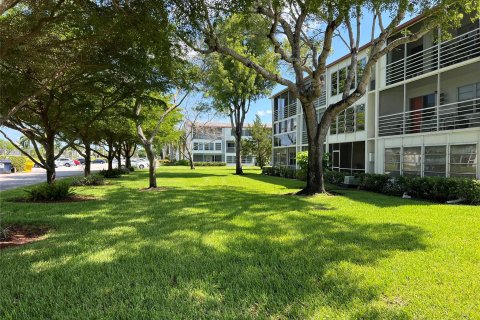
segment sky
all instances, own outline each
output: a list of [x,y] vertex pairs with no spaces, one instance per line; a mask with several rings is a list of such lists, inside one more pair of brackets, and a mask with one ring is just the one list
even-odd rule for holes
[[[252,103],[250,110],[247,115],[245,123],[252,123],[256,115],[259,115],[263,123],[271,123],[271,102],[269,98],[272,95],[284,89],[285,87],[281,85],[276,85],[269,96],[258,100]],[[362,18],[361,31],[361,35],[360,46],[370,41],[371,33],[372,15],[365,11]],[[332,46],[333,50],[327,61],[327,64],[343,56],[348,53],[348,49],[339,37],[334,37]],[[202,94],[196,94],[187,100],[186,103],[191,106],[199,103],[202,98]],[[19,132],[8,129],[4,129],[8,136],[16,140],[22,135]],[[214,120],[220,122],[224,122],[229,123],[229,119],[226,117],[222,117],[216,116]],[[290,78],[286,69],[281,69],[282,76]],[[384,17],[384,24],[387,24],[390,20]],[[340,30],[342,35],[346,35],[346,30]],[[376,30],[376,34],[380,33],[377,26]],[[411,18],[407,17],[406,20]]]

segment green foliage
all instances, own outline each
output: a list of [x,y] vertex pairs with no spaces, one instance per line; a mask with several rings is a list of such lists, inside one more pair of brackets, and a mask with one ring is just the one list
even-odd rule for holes
[[259,167],[261,168],[270,162],[272,151],[272,145],[271,136],[272,130],[262,123],[260,118],[257,114],[253,124],[250,128],[251,134],[251,138],[246,139],[242,140],[242,153],[245,155],[251,155],[255,156],[256,161]]
[[[308,151],[301,151],[296,154],[296,160],[297,164],[299,167],[298,173],[297,174],[299,179],[304,180],[306,180],[307,176],[308,168]],[[324,171],[325,172],[330,169],[329,168],[329,157],[330,157],[329,153],[324,153],[322,163]],[[342,182],[343,184],[343,179]]]
[[115,168],[111,170],[102,170],[97,173],[105,178],[117,178],[121,176],[121,175],[128,174],[132,171],[131,170],[127,168]]
[[6,156],[0,156],[0,159],[6,159],[11,161],[12,167],[13,167],[18,171],[16,172],[21,172],[25,171],[26,165],[28,161],[31,161],[25,156],[21,156],[10,155]]
[[14,151],[15,149],[14,145],[10,142],[6,140],[2,139],[0,139],[0,153],[4,155],[7,155]]
[[73,195],[74,193],[70,183],[66,181],[59,181],[49,184],[45,183],[35,186],[30,189],[24,190],[27,194],[26,200],[30,201],[58,201],[67,199]]
[[360,189],[398,196],[406,193],[415,198],[423,199],[440,202],[444,202],[449,200],[462,199],[467,203],[472,204],[480,204],[480,182],[476,180],[455,178],[439,177],[413,177],[403,176],[394,178],[383,174],[361,174],[357,176]]
[[162,160],[158,160],[158,162],[161,166],[162,165],[166,166],[171,165],[171,161],[168,159],[160,159]]
[[298,171],[294,168],[285,166],[264,166],[262,169],[262,174],[267,175],[282,177],[292,179],[296,179],[298,175]]
[[103,175],[99,174],[93,174],[86,177],[77,177],[73,179],[72,184],[74,186],[100,186],[105,184],[105,178]]
[[194,162],[195,166],[199,166],[200,167],[205,166],[203,167],[220,166],[226,166],[226,163],[224,162]]
[[178,160],[172,163],[172,165],[179,166],[188,166],[190,165],[189,161],[185,159],[180,159],[182,160]]
[[324,174],[324,181],[331,184],[339,185],[344,183],[344,179],[346,175],[345,173],[337,171],[325,171]]

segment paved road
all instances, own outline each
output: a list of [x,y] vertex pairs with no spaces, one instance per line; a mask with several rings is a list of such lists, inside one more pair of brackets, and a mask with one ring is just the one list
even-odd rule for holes
[[[26,186],[39,183],[46,181],[45,169],[33,168],[32,172],[24,173],[0,174],[0,191]],[[83,174],[83,166],[77,166],[75,167],[69,167],[71,168],[63,167],[57,168],[56,171],[57,179],[79,175]],[[92,164],[92,170],[93,172],[108,168],[106,164]]]

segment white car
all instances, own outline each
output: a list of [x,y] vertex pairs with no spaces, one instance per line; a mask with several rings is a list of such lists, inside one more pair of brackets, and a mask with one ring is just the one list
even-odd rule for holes
[[63,166],[68,167],[75,166],[75,162],[71,159],[67,158],[60,158],[56,160],[55,161],[55,166],[58,167]]
[[147,168],[149,167],[149,163],[148,160],[144,159],[132,159],[131,161],[131,165],[136,168],[142,169]]

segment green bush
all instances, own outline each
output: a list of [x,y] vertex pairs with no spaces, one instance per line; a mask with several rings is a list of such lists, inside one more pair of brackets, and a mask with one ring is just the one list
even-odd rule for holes
[[105,178],[116,178],[120,177],[123,173],[123,170],[119,169],[114,169],[110,170],[102,170],[97,173]]
[[388,183],[390,179],[392,179],[393,178],[388,175],[382,174],[358,174],[357,177],[359,184],[359,188],[364,190],[382,193],[385,188],[386,188]]
[[102,175],[98,174],[93,174],[86,177],[75,177],[72,183],[73,186],[97,186],[104,185],[105,183],[105,179]]
[[34,201],[56,201],[63,200],[68,198],[74,194],[71,184],[65,181],[58,181],[51,184],[45,183],[41,184],[30,189],[24,190],[27,194],[27,200]]
[[[299,168],[297,171],[297,178],[301,180],[306,180],[307,176],[308,168],[308,151],[301,151],[296,154],[296,161]],[[322,161],[322,163],[324,170],[325,171],[329,170],[329,160],[330,156],[329,153],[324,153]]]
[[262,174],[267,175],[272,175],[273,173],[273,167],[271,166],[264,166],[262,169]]
[[17,172],[21,172],[25,171],[26,165],[29,160],[26,156],[18,156],[12,155],[8,155],[6,156],[0,156],[0,159],[5,159],[10,160],[12,165],[16,170]]
[[[195,166],[226,166],[226,163],[224,162],[194,162]],[[178,160],[177,163],[179,162]],[[188,163],[187,165],[189,165]]]
[[189,166],[190,164],[190,162],[189,161],[185,159],[180,159],[182,160],[178,160],[174,162],[174,165],[179,166]]
[[130,174],[131,172],[130,168],[125,167],[127,166],[122,166],[122,167],[115,169],[118,170],[120,172],[122,173],[120,174]]
[[331,184],[339,185],[343,183],[344,183],[345,178],[346,174],[342,172],[334,171],[325,171],[324,174],[324,181]]

